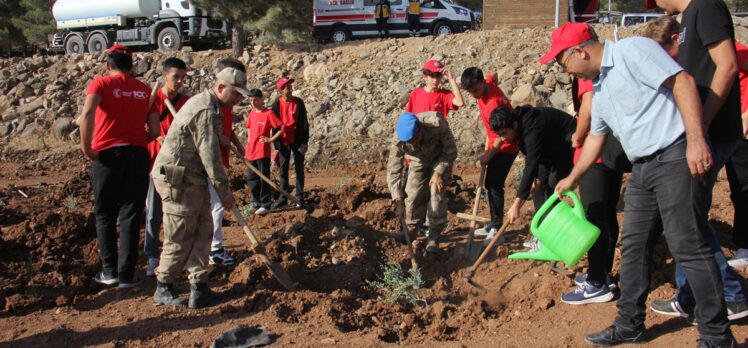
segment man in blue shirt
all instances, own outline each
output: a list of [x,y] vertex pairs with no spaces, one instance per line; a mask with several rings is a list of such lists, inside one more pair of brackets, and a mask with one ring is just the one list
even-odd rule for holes
[[701,105],[693,78],[675,62],[651,39],[633,38],[603,44],[592,38],[587,25],[569,22],[553,32],[551,50],[539,60],[546,65],[555,59],[568,72],[580,78],[593,80],[594,91],[590,132],[578,162],[568,177],[560,181],[556,187],[557,194],[576,187],[580,179],[600,155],[608,133],[612,133],[621,143],[633,166],[625,198],[624,224],[621,233],[622,254],[620,275],[621,295],[617,303],[618,313],[613,324],[602,331],[587,335],[586,339],[590,344],[606,346],[644,341],[643,336],[653,245],[662,233],[675,260],[683,266],[697,302],[695,313],[702,345],[713,347],[731,347],[735,343],[727,318],[721,277],[709,245],[704,235],[709,225],[693,197],[703,186],[702,182],[712,163],[711,152],[706,140],[703,126]]

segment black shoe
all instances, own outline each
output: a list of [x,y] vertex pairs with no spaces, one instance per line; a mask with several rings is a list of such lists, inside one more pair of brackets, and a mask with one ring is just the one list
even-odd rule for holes
[[743,318],[748,316],[748,304],[745,300],[740,302],[728,302],[726,303],[728,318],[730,321],[735,320]]
[[157,287],[153,297],[154,303],[157,305],[180,306],[185,305],[187,301],[184,299],[179,297],[174,290],[171,284],[166,284],[157,282]]
[[140,285],[141,281],[140,277],[136,276],[135,275],[132,279],[128,280],[119,280],[118,289],[126,289],[133,288],[139,285]]
[[697,348],[730,348],[737,347],[737,343],[732,335],[726,338],[716,339],[700,339],[697,345]]
[[206,307],[215,304],[219,300],[221,296],[210,290],[210,289],[206,283],[195,283],[191,285],[191,291],[189,300],[188,307],[194,309]]
[[288,202],[284,199],[274,202],[271,206],[272,210],[285,208],[288,204]]
[[625,331],[613,325],[612,325],[607,328],[599,332],[593,333],[586,336],[585,340],[589,343],[595,346],[612,346],[624,343],[639,343],[644,342],[643,337],[644,330]]

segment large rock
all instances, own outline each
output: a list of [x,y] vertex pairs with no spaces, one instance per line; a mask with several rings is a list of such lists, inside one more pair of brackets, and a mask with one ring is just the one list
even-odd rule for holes
[[26,115],[34,112],[42,108],[44,103],[44,98],[42,97],[38,97],[32,101],[19,106],[18,111],[21,115]]
[[532,85],[528,84],[523,84],[516,88],[512,94],[510,100],[512,105],[515,107],[523,105],[528,105],[535,106],[537,102],[534,91]]
[[60,139],[66,139],[68,135],[76,128],[76,126],[72,117],[62,117],[55,120],[52,124],[51,129],[53,136],[54,136]]
[[567,107],[571,100],[569,96],[561,90],[558,90],[552,94],[549,99],[550,102],[553,107],[560,110],[566,110]]

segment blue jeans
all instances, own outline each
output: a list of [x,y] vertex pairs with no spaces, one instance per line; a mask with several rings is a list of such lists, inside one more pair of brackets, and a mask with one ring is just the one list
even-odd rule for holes
[[620,273],[621,295],[617,303],[618,313],[614,323],[617,327],[632,330],[643,329],[646,316],[646,301],[650,285],[651,265],[654,246],[662,233],[675,260],[683,265],[685,273],[692,285],[697,304],[694,311],[701,339],[724,338],[731,336],[724,299],[722,280],[712,252],[705,238],[705,231],[708,224],[693,196],[699,194],[694,182],[702,182],[704,178],[692,179],[685,156],[686,150],[685,140],[669,146],[653,158],[634,164],[628,187],[625,194],[625,206],[623,227],[621,233],[621,249],[622,253]]
[[[710,245],[715,259],[718,265],[723,280],[725,301],[728,302],[742,302],[747,301],[738,277],[728,263],[720,247],[720,244],[714,231],[709,224],[705,233],[705,237]],[[713,161],[713,165],[707,174],[701,182],[699,189],[703,190],[703,194],[694,196],[695,202],[702,205],[702,214],[708,219],[708,212],[711,207],[712,199],[712,191],[717,179],[718,173],[731,156],[737,145],[734,141],[729,143],[712,145]],[[679,290],[676,297],[681,306],[688,307],[692,307],[695,302],[691,289],[680,264],[676,264],[676,284]]]

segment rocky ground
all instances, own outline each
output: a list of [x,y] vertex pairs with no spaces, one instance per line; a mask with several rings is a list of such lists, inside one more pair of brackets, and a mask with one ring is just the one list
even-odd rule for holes
[[[404,105],[410,90],[420,84],[420,67],[424,60],[440,56],[457,76],[465,67],[476,65],[498,73],[502,87],[515,103],[569,107],[569,77],[552,67],[538,65],[537,58],[548,45],[549,29],[539,28],[384,41],[359,41],[337,46],[308,45],[251,47],[242,58],[250,68],[250,83],[270,92],[278,75],[288,72],[297,79],[298,94],[308,102],[313,130],[307,184],[310,196],[319,200],[319,207],[311,214],[295,211],[250,218],[250,225],[267,245],[268,256],[288,270],[300,290],[285,292],[253,254],[231,213],[224,222],[227,249],[239,259],[235,268],[214,268],[210,285],[226,296],[221,304],[201,311],[152,306],[153,278],[132,291],[117,291],[91,282],[99,267],[87,163],[68,136],[76,131],[70,120],[78,113],[86,82],[101,71],[100,56],[48,57],[0,61],[0,110],[3,134],[0,166],[0,300],[0,347],[56,346],[149,347],[178,346],[208,346],[216,336],[236,325],[265,325],[277,346],[391,345],[437,346],[582,347],[584,334],[604,328],[615,315],[615,303],[577,307],[560,303],[559,296],[574,287],[570,277],[551,271],[548,263],[507,260],[506,255],[522,249],[532,211],[525,209],[521,221],[509,228],[506,240],[473,278],[489,290],[485,293],[475,292],[459,274],[470,265],[452,254],[457,243],[463,242],[469,225],[454,214],[470,210],[478,174],[472,163],[484,137],[473,100],[466,95],[469,106],[450,115],[449,121],[459,142],[461,163],[449,188],[449,214],[442,255],[433,259],[419,258],[425,285],[415,294],[424,300],[416,304],[386,304],[369,281],[379,278],[384,264],[398,263],[408,269],[407,250],[390,236],[397,228],[384,179],[384,159],[394,120]],[[697,338],[695,328],[680,320],[649,313],[647,319],[652,347],[694,346]],[[725,179],[718,182],[710,221],[725,242],[725,253],[733,255],[729,237],[732,212]],[[673,296],[673,266],[665,245],[658,246],[650,300]],[[177,53],[192,65],[188,90],[207,88],[214,61],[229,52]],[[138,53],[136,72],[145,82],[155,81],[157,64],[168,56],[157,53]],[[234,159],[230,179],[241,206],[249,204],[245,169]],[[740,343],[748,344],[748,330],[743,319],[732,327]],[[515,182],[522,168],[518,161],[507,183],[507,201],[513,197]],[[235,129],[241,134],[246,105],[236,117]],[[584,272],[585,260],[570,271]],[[610,37],[610,31],[601,27],[601,36]],[[178,284],[177,289],[186,294],[186,284]],[[488,215],[484,202],[481,215]],[[139,272],[144,275],[144,257]]]

